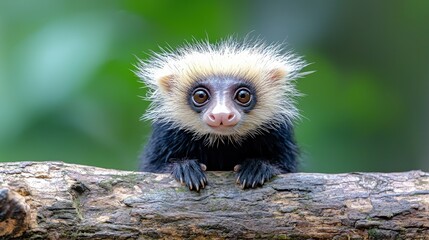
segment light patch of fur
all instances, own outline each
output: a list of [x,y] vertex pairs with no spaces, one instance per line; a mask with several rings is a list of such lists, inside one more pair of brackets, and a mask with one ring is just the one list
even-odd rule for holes
[[[196,138],[204,138],[207,144],[214,145],[220,142],[229,142],[233,144],[239,144],[246,137],[252,137],[265,131],[268,127],[277,125],[285,121],[291,122],[299,116],[294,100],[298,94],[295,88],[293,80],[303,75],[300,71],[306,65],[300,58],[290,53],[283,53],[282,45],[265,45],[259,41],[239,43],[232,38],[215,44],[210,44],[206,42],[197,42],[193,44],[189,44],[175,51],[165,51],[155,55],[148,61],[140,61],[138,67],[137,74],[146,84],[149,88],[148,98],[153,102],[144,117],[155,122],[168,122],[173,128],[177,127],[192,132]],[[215,132],[201,120],[201,116],[190,108],[188,101],[190,88],[197,81],[213,76],[229,76],[247,80],[255,86],[257,97],[257,104],[248,114],[244,114],[240,123],[232,128],[230,132],[221,134]]]

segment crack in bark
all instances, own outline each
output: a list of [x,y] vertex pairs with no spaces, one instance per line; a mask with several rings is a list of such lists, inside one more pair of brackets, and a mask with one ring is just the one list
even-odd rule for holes
[[[41,163],[0,163],[0,172],[1,186],[18,193],[29,206],[28,213],[30,220],[29,228],[21,238],[79,239],[198,238],[236,238],[355,239],[423,238],[429,235],[429,174],[420,172],[390,173],[313,174],[305,173],[280,175],[260,189],[243,190],[234,184],[234,173],[207,172],[210,182],[207,188],[198,193],[190,192],[184,187],[177,183],[167,174],[155,174],[118,171],[53,162]],[[18,235],[11,235],[0,228],[0,236],[11,238]]]

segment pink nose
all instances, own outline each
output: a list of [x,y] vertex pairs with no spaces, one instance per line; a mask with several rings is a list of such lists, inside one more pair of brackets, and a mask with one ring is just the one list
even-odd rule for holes
[[210,126],[214,127],[218,127],[222,125],[225,126],[235,126],[239,121],[240,120],[238,116],[232,112],[228,113],[211,113],[207,114],[205,118],[205,122]]

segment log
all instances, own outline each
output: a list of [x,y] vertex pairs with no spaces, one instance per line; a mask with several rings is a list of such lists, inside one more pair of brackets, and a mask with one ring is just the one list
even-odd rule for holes
[[209,185],[200,192],[192,192],[175,181],[170,175],[112,170],[57,162],[16,162],[14,163],[0,163],[0,239],[150,239],[154,238],[173,239],[241,239],[245,238],[306,239],[429,239],[429,173],[418,171],[395,173],[358,173],[336,174],[301,173],[280,175],[260,188],[243,190],[235,183],[234,172],[208,172]]

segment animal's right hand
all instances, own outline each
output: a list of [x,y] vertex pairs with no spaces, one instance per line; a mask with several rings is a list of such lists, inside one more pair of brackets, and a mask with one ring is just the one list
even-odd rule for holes
[[187,160],[169,160],[173,163],[172,173],[173,177],[182,184],[188,186],[190,190],[194,190],[198,192],[199,190],[204,188],[207,184],[207,178],[204,172],[206,170],[206,166],[204,164],[200,164],[197,160],[193,159],[191,160],[185,159]]

